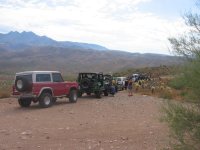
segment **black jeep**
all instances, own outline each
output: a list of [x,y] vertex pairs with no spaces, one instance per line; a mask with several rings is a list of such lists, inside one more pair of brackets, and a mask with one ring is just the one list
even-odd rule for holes
[[101,98],[102,94],[104,91],[105,90],[104,85],[104,78],[103,73],[79,73],[77,81],[78,81],[79,85],[79,95],[81,98],[82,94],[86,93],[87,95],[91,95],[93,93],[95,94],[97,98]]

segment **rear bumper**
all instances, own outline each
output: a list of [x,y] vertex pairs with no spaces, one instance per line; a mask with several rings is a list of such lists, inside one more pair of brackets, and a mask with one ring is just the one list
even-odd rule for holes
[[37,96],[31,93],[24,93],[22,94],[16,95],[12,95],[13,98],[36,98]]

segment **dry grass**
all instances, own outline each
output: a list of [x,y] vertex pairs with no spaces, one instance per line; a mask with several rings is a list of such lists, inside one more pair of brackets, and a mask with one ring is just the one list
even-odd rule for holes
[[154,80],[152,84],[152,81],[147,81],[143,84],[145,84],[145,86],[141,85],[139,87],[137,86],[134,87],[134,92],[137,93],[144,95],[146,95],[158,97],[166,99],[172,99],[180,101],[183,100],[183,94],[182,96],[183,91],[179,90],[177,90],[168,86],[168,84],[171,80],[172,79],[170,76],[170,79],[166,77],[165,78],[155,79]]
[[13,76],[9,75],[0,74],[0,100],[2,98],[6,98],[10,97],[12,88],[12,84]]
[[2,98],[6,98],[10,97],[11,93],[9,90],[4,90],[0,91],[0,100]]

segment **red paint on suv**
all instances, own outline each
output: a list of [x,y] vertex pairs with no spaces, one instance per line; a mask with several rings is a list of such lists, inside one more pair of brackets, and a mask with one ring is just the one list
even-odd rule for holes
[[31,102],[35,102],[33,103],[39,102],[39,105],[44,108],[49,107],[58,99],[56,98],[64,97],[68,97],[70,102],[74,103],[77,102],[78,83],[74,82],[64,82],[60,72],[56,71],[26,71],[28,72],[24,72],[16,73],[15,79],[15,83],[13,86],[13,96],[18,98],[19,105],[23,107],[27,107],[30,106]]

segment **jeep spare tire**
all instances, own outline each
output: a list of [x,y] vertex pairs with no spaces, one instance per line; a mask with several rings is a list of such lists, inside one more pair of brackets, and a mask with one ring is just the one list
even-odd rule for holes
[[17,77],[17,79],[15,81],[15,87],[18,92],[22,92],[29,91],[31,90],[32,84],[28,81],[29,80],[23,77]]
[[84,89],[88,89],[90,84],[90,80],[88,79],[83,79],[81,82],[81,87]]

